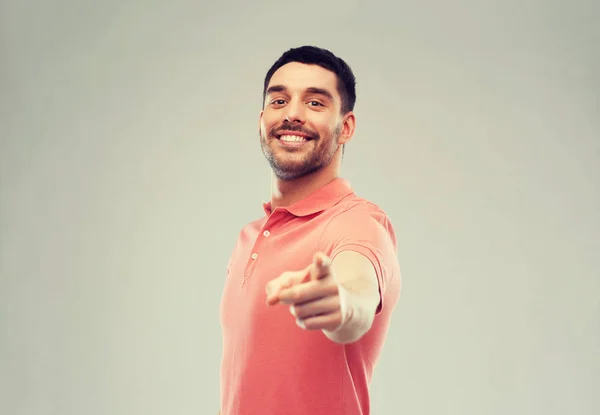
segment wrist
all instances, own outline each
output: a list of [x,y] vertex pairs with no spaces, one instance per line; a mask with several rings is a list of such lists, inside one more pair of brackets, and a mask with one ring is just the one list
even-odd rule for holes
[[374,316],[374,310],[372,313],[365,301],[361,301],[361,297],[348,291],[340,286],[340,308],[342,319],[340,326],[333,330],[322,330],[326,337],[337,343],[344,344],[355,342],[361,338],[370,328],[372,324]]

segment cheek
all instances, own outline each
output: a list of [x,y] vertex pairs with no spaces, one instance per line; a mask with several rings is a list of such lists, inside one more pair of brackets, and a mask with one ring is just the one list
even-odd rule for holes
[[261,121],[260,126],[260,131],[261,136],[266,136],[269,134],[270,128],[269,124],[264,121]]
[[263,116],[260,123],[262,133],[264,134],[268,134],[277,124],[277,120],[273,117],[272,116],[270,117],[266,115],[263,115]]
[[329,123],[324,123],[317,128],[319,128],[318,132],[319,131],[322,137],[332,138],[336,135],[337,129],[336,130],[337,125],[334,123]]
[[328,135],[334,134],[339,123],[339,119],[337,117],[333,117],[329,114],[320,118],[314,119],[314,127],[319,131]]

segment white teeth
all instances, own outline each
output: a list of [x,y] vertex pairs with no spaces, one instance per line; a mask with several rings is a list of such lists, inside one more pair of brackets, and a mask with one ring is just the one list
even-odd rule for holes
[[289,135],[284,135],[280,137],[280,140],[293,142],[297,142],[306,141],[306,139],[305,137]]

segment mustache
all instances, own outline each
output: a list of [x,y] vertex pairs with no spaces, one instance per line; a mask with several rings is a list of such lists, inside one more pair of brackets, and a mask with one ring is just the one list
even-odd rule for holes
[[308,135],[312,139],[316,139],[320,138],[317,132],[303,127],[298,125],[294,125],[287,122],[283,122],[281,126],[272,128],[270,133],[273,137],[280,135],[280,131],[286,131],[297,132],[302,133]]

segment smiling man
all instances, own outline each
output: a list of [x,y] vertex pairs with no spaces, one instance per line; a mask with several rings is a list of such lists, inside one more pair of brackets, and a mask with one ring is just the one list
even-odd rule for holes
[[223,336],[223,353],[221,367],[221,415],[285,414],[290,415],[370,414],[369,389],[374,369],[382,350],[393,310],[400,296],[401,281],[394,230],[386,214],[374,204],[355,195],[348,181],[340,177],[344,146],[353,138],[355,127],[355,78],[348,64],[327,50],[306,46],[287,50],[272,66],[265,77],[259,128],[261,148],[273,171],[271,200],[263,204],[265,215],[243,227],[229,261],[221,305],[221,324]]

